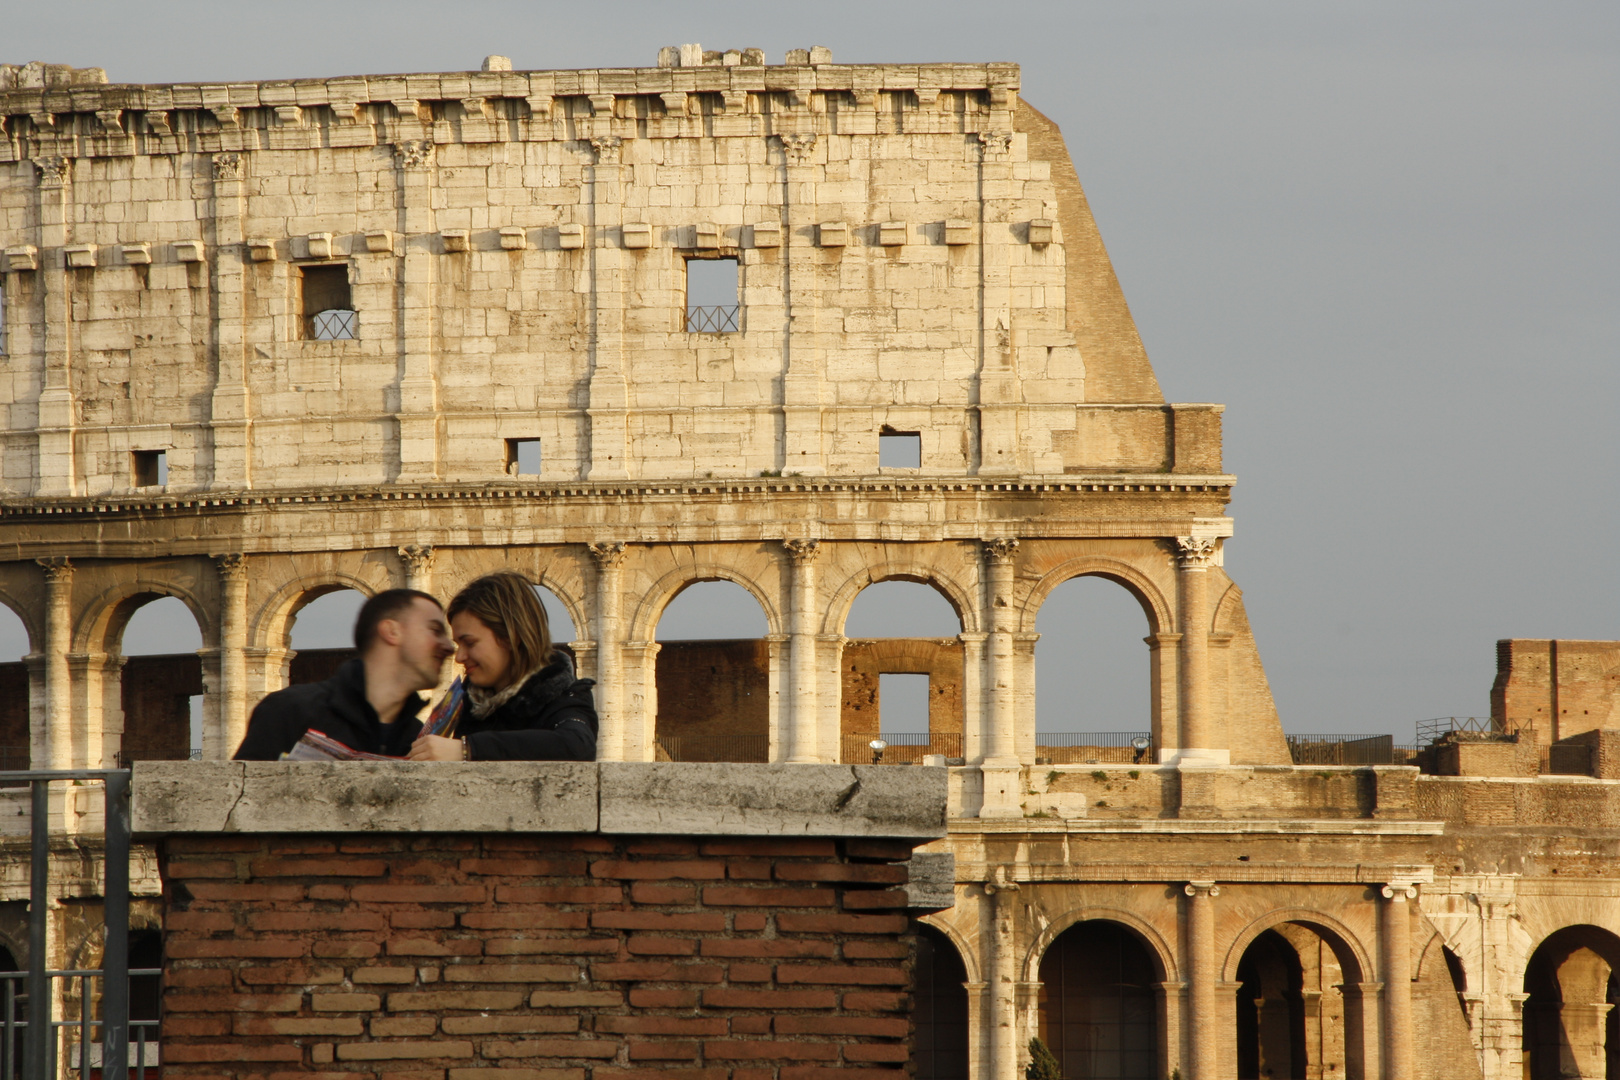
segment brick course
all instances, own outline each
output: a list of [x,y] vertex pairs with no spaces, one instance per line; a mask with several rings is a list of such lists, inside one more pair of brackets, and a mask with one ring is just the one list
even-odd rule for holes
[[507,835],[487,837],[310,838],[172,837],[164,845],[168,971],[164,1027],[165,1074],[174,1077],[264,1078],[269,1076],[507,1080],[625,1080],[630,1069],[672,1080],[785,1080],[901,1076],[908,1051],[911,927],[905,916],[881,910],[903,906],[909,844],[852,840],[655,839]]

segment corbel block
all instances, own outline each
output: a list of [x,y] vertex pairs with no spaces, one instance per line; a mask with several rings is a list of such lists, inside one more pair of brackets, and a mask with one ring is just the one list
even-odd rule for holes
[[332,257],[333,243],[333,236],[330,232],[310,233],[306,239],[308,257],[314,259],[327,259]]
[[221,130],[232,130],[240,128],[240,109],[231,105],[223,105],[214,107],[209,110],[218,122]]
[[752,227],[752,238],[753,246],[758,249],[777,248],[781,247],[781,227],[779,222],[773,221],[755,223]]
[[250,260],[256,262],[266,262],[275,261],[277,257],[276,246],[273,240],[260,238],[247,240],[246,245]]
[[124,262],[130,265],[149,265],[152,261],[150,245],[144,242],[125,244],[121,246],[121,251]]
[[385,229],[380,231],[371,231],[364,234],[366,249],[369,253],[391,253],[393,249],[393,234]]
[[74,269],[93,268],[97,265],[97,246],[93,244],[76,244],[64,246],[63,250],[67,266]]
[[598,117],[613,117],[615,95],[608,93],[597,93],[588,95],[592,110],[592,115]]
[[125,134],[122,122],[123,109],[109,109],[107,110],[97,110],[96,115],[100,131],[105,134],[112,135],[121,135]]
[[531,118],[541,120],[549,120],[553,105],[553,95],[531,95],[525,99],[531,114]]
[[584,248],[584,230],[581,224],[565,224],[558,227],[559,240],[559,248],[566,250],[576,250]]
[[204,246],[201,240],[183,240],[176,242],[173,246],[177,260],[182,263],[202,263],[204,256]]
[[153,134],[167,136],[173,134],[168,111],[164,110],[151,110],[144,113],[145,123]]
[[274,108],[279,123],[283,126],[300,127],[304,126],[304,110],[296,105],[281,105]]
[[947,219],[944,223],[944,244],[951,246],[959,246],[971,244],[973,240],[973,223],[967,220],[955,219]]
[[725,113],[740,115],[745,112],[748,94],[746,90],[725,90],[721,92]]
[[900,246],[906,243],[906,224],[902,222],[883,222],[878,225],[879,243],[883,246]]
[[34,271],[38,269],[38,251],[35,245],[19,245],[6,248],[4,253],[5,259],[5,269],[12,272],[23,271]]
[[427,102],[415,99],[398,99],[391,102],[401,120],[412,119],[426,122],[432,120],[431,107]]
[[503,250],[525,250],[528,245],[527,234],[524,228],[517,226],[506,226],[499,229],[500,245]]
[[357,122],[360,117],[362,106],[356,101],[332,101],[329,106],[333,113],[335,122],[341,124],[352,124]]
[[444,251],[448,253],[455,253],[469,251],[470,241],[468,230],[441,230],[441,239]]
[[667,116],[683,116],[687,114],[689,106],[689,96],[687,92],[682,91],[678,92],[664,92],[659,95],[663,103]]
[[848,227],[846,222],[823,222],[818,225],[818,246],[825,248],[843,247],[848,245]]
[[622,226],[623,246],[627,249],[649,249],[652,245],[652,233],[651,226],[646,223],[627,223]]
[[489,99],[479,96],[459,99],[465,118],[475,120],[488,119],[491,111]]
[[1054,241],[1054,222],[1049,219],[1032,219],[1028,227],[1028,243],[1033,246],[1046,246]]

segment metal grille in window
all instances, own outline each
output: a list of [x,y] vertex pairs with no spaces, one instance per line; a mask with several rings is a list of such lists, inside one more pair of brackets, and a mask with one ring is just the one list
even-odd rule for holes
[[686,318],[686,333],[728,333],[737,332],[740,305],[718,306],[688,306]]
[[307,317],[306,337],[316,340],[347,340],[356,338],[357,313],[352,310],[331,309],[319,312]]

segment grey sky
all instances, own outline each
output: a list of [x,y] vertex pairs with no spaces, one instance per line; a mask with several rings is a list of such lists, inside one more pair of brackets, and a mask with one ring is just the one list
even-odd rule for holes
[[[1620,5],[1609,2],[1132,2],[709,4],[333,3],[10,3],[4,16],[0,60],[104,65],[113,81],[200,81],[469,68],[496,51],[523,67],[646,66],[663,44],[764,48],[773,63],[789,48],[828,44],[839,61],[1015,60],[1023,65],[1023,96],[1060,124],[1168,399],[1226,402],[1227,467],[1239,477],[1226,565],[1241,587],[1285,726],[1292,731],[1390,731],[1406,742],[1418,717],[1485,711],[1499,636],[1620,637],[1617,566],[1620,369]],[[1128,686],[1095,703],[1094,716],[1136,710],[1145,698],[1145,626],[1125,612],[1043,629],[1042,657],[1061,650],[1067,689],[1041,681],[1042,700],[1081,698],[1125,670]]]

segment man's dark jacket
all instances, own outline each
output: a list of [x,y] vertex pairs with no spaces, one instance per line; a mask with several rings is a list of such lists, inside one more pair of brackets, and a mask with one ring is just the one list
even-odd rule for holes
[[417,694],[404,701],[397,720],[392,725],[383,725],[365,695],[364,666],[358,657],[345,662],[331,678],[321,682],[295,685],[266,696],[253,711],[244,740],[234,756],[238,760],[276,760],[295,745],[306,731],[313,729],[358,751],[404,757],[423,726],[414,716],[426,702]]

